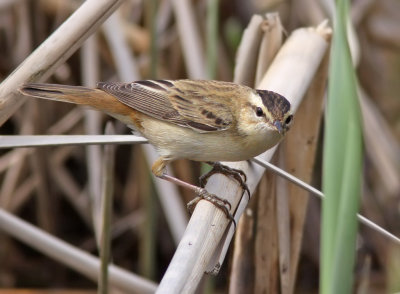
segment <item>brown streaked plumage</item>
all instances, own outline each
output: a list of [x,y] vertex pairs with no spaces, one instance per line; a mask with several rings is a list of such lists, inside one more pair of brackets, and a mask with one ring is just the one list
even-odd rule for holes
[[[289,128],[292,121],[292,115],[290,111],[290,103],[282,96],[272,91],[258,90],[228,82],[197,80],[147,80],[128,83],[100,82],[95,89],[82,87],[47,84],[27,84],[20,87],[20,92],[25,95],[40,98],[68,102],[88,106],[106,113],[120,120],[146,137],[159,151],[161,157],[153,164],[152,171],[157,176],[171,180],[171,177],[164,174],[166,165],[171,161],[178,158],[185,158],[198,161],[235,161],[246,160],[263,152],[275,145],[281,140]],[[182,185],[176,179],[172,181]]]
[[[151,81],[147,80],[127,84],[107,83],[99,83],[97,87],[116,97],[121,102],[137,110],[154,118],[176,124],[183,127],[189,127],[201,132],[226,130],[233,120],[233,115],[232,110],[223,103],[218,102],[222,96],[220,92],[215,93],[211,92],[206,93],[206,88],[198,86],[193,81],[187,80],[168,82]],[[215,91],[227,90],[230,83],[203,81],[213,87]],[[207,114],[212,113],[211,108],[215,108],[219,112],[218,116]]]

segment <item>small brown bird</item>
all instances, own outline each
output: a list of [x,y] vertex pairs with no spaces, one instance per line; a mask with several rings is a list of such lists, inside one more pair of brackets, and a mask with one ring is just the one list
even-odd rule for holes
[[204,162],[235,161],[247,160],[271,148],[282,139],[292,123],[293,117],[290,110],[290,103],[282,96],[274,92],[265,90],[255,90],[249,87],[221,81],[189,80],[146,80],[129,83],[98,82],[96,89],[83,87],[49,84],[25,84],[19,89],[22,94],[34,97],[86,105],[109,114],[143,135],[158,151],[161,157],[152,165],[152,172],[157,176],[193,190],[202,197],[213,202],[226,202],[218,199],[215,195],[211,195],[212,200],[206,190],[165,174],[166,165],[173,160],[181,158]]

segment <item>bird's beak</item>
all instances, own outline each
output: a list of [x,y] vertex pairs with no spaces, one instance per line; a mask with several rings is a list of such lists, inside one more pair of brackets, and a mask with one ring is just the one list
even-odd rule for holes
[[280,121],[276,120],[274,123],[274,125],[278,131],[281,135],[284,135],[284,130],[282,126],[282,123]]

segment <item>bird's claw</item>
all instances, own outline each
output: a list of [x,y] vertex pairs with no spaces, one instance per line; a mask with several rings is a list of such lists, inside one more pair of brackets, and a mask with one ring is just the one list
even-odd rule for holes
[[218,162],[212,163],[214,162],[208,162],[208,164],[212,165],[213,168],[207,173],[203,175],[199,178],[200,184],[201,187],[205,187],[209,178],[214,174],[219,173],[229,176],[233,178],[239,183],[243,190],[247,192],[249,198],[250,200],[250,192],[248,187],[246,183],[247,179],[246,175],[242,170],[238,169],[231,168],[222,164]]
[[234,218],[230,212],[231,206],[230,202],[228,200],[221,198],[214,194],[209,193],[206,189],[202,188],[200,188],[197,192],[198,197],[197,197],[191,201],[187,204],[187,208],[191,214],[193,212],[194,208],[200,200],[205,200],[210,202],[215,206],[224,212],[228,219],[232,221],[236,229],[236,223],[234,219]]

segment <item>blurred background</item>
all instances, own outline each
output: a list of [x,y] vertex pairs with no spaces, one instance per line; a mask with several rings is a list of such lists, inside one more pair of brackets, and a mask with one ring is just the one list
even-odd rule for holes
[[[394,234],[400,235],[400,114],[400,3],[395,0],[356,0],[351,3],[351,15],[354,28],[357,73],[367,106],[364,117],[370,124],[364,123],[365,150],[362,213]],[[89,194],[93,192],[89,179],[96,170],[96,156],[101,156],[102,148],[89,149],[79,146],[16,149],[0,151],[0,206],[71,244],[98,255],[92,223]],[[113,210],[112,259],[115,264],[153,280],[160,281],[173,255],[176,245],[160,205],[142,148],[122,145],[116,148],[115,183]],[[200,37],[198,46],[207,61],[203,78],[232,81],[238,45],[252,15],[278,12],[287,34],[299,27],[316,26],[329,17],[329,1],[209,0],[188,1],[193,10]],[[180,79],[192,76],[186,65],[181,39],[190,37],[178,28],[176,15],[169,0],[126,0],[114,14],[121,34],[126,41],[135,67],[130,69],[141,79]],[[83,2],[56,0],[1,0],[0,5],[0,82],[4,79],[70,15]],[[88,279],[0,232],[0,288],[59,288],[95,290],[96,284]],[[103,133],[106,121],[114,121],[117,134],[131,133],[125,126],[109,117],[67,104],[28,99],[8,121],[0,127],[0,134],[70,134]],[[118,81],[116,57],[119,49],[112,46],[110,27],[103,26],[45,82],[94,86],[96,81]],[[356,276],[357,282],[368,271],[370,293],[384,293],[389,280],[400,280],[400,251],[383,237],[360,225],[360,232]],[[311,197],[308,208],[295,293],[317,293],[319,265],[319,229],[320,201]],[[212,293],[226,293],[228,288],[231,251],[218,277],[206,277],[201,291]],[[174,163],[173,170],[178,178],[195,183],[204,170],[200,164],[183,160]],[[320,189],[321,151],[317,151],[313,185]],[[209,28],[212,13],[218,13],[214,26],[217,42],[210,45]],[[180,189],[184,204],[192,199],[192,193]],[[209,46],[216,48],[216,59],[210,58]]]

